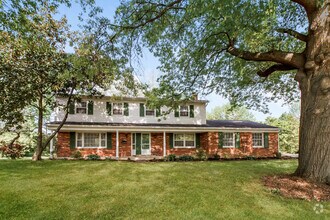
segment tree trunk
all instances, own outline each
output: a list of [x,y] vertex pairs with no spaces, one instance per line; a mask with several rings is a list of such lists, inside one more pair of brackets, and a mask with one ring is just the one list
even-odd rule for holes
[[32,160],[37,161],[37,160],[41,160],[41,156],[43,151],[43,143],[42,145],[43,139],[43,133],[42,129],[43,125],[43,97],[42,93],[40,93],[38,103],[38,131],[37,144]]
[[312,17],[309,29],[309,37],[306,49],[306,61],[305,68],[298,71],[296,78],[300,85],[301,93],[301,107],[300,130],[299,153],[299,165],[295,173],[296,175],[314,180],[320,182],[325,182],[330,183],[330,17],[329,13],[330,9],[330,5],[326,4]]

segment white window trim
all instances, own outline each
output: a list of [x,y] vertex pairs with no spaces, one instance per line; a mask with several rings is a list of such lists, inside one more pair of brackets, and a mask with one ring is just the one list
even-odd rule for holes
[[[107,148],[107,133],[105,132],[75,132],[75,145],[77,149],[94,149],[103,148],[101,149]],[[95,133],[99,134],[99,146],[95,147],[85,147],[84,144],[84,134],[86,133]],[[78,133],[81,133],[82,135],[82,147],[78,147],[77,145],[78,139]],[[104,133],[105,135],[105,146],[101,146],[101,134]]]
[[[264,148],[264,133],[262,132],[253,132],[252,135],[252,147],[255,148]],[[262,140],[262,146],[254,146],[253,143],[253,134],[262,134],[262,138],[261,136]]]
[[[115,102],[111,103],[112,107],[112,116],[123,116],[124,114],[124,103],[120,102]],[[121,110],[121,114],[114,114],[114,104],[121,104],[122,105]]]
[[[183,149],[187,149],[196,148],[196,135],[195,133],[173,133],[173,146],[174,148]],[[187,134],[193,134],[194,136],[194,146],[192,146],[186,147],[186,139],[185,135]],[[184,146],[175,146],[175,135],[177,135],[177,134],[181,135],[183,134],[184,136],[184,141],[183,139]]]
[[[180,105],[179,108],[179,117],[189,117],[190,115],[190,105]],[[189,114],[185,115],[181,115],[181,106],[187,106],[188,109],[187,112]]]
[[235,148],[235,146],[236,134],[233,132],[223,132],[223,134],[233,134],[233,139],[232,146],[227,146],[223,145],[222,148]]
[[[75,112],[74,110],[75,114],[77,114],[86,115],[88,112],[88,101],[83,100],[79,102],[75,102],[74,104],[74,108]],[[83,113],[77,112],[77,108],[84,108],[82,107],[78,107],[78,103],[82,103],[85,102],[86,104],[86,108],[85,106],[86,112],[87,113]]]

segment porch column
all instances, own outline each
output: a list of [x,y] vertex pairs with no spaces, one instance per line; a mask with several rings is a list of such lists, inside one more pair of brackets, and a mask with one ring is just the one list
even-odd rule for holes
[[116,159],[119,159],[119,132],[120,131],[116,130]]
[[52,138],[50,142],[50,159],[53,159],[53,145],[54,143],[53,142],[54,138]]
[[166,133],[164,130],[163,135],[163,155],[165,158],[166,154]]

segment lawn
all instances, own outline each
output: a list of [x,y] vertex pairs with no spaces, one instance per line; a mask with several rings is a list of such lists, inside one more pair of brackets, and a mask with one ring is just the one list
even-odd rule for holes
[[265,175],[293,172],[297,165],[297,161],[291,160],[204,162],[173,162],[143,163],[99,161],[49,161],[35,162],[24,160],[13,161],[7,160],[0,160],[0,219],[7,219],[134,219],[255,219],[330,219],[330,202],[322,202],[323,212],[317,215],[313,208],[318,202],[310,202],[302,200],[286,199],[267,189],[261,184],[261,177]]

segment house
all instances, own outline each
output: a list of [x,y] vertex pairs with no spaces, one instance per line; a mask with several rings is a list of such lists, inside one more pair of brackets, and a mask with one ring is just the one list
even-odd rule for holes
[[[278,128],[254,122],[248,121],[206,120],[206,107],[207,101],[196,99],[182,105],[177,109],[164,116],[163,113],[169,110],[166,106],[159,109],[150,109],[145,106],[146,98],[124,98],[114,100],[108,96],[95,98],[83,97],[81,101],[75,103],[70,106],[69,114],[66,122],[57,135],[57,143],[56,148],[58,157],[70,157],[77,149],[85,156],[92,154],[97,154],[103,157],[123,158],[139,155],[165,156],[170,154],[181,155],[194,155],[197,149],[204,149],[211,158],[216,154],[223,158],[239,158],[248,156],[263,157],[275,157],[278,151]],[[54,120],[47,125],[50,130],[55,130],[65,115],[64,111],[55,108]],[[65,98],[58,98],[59,103],[66,103]]]

